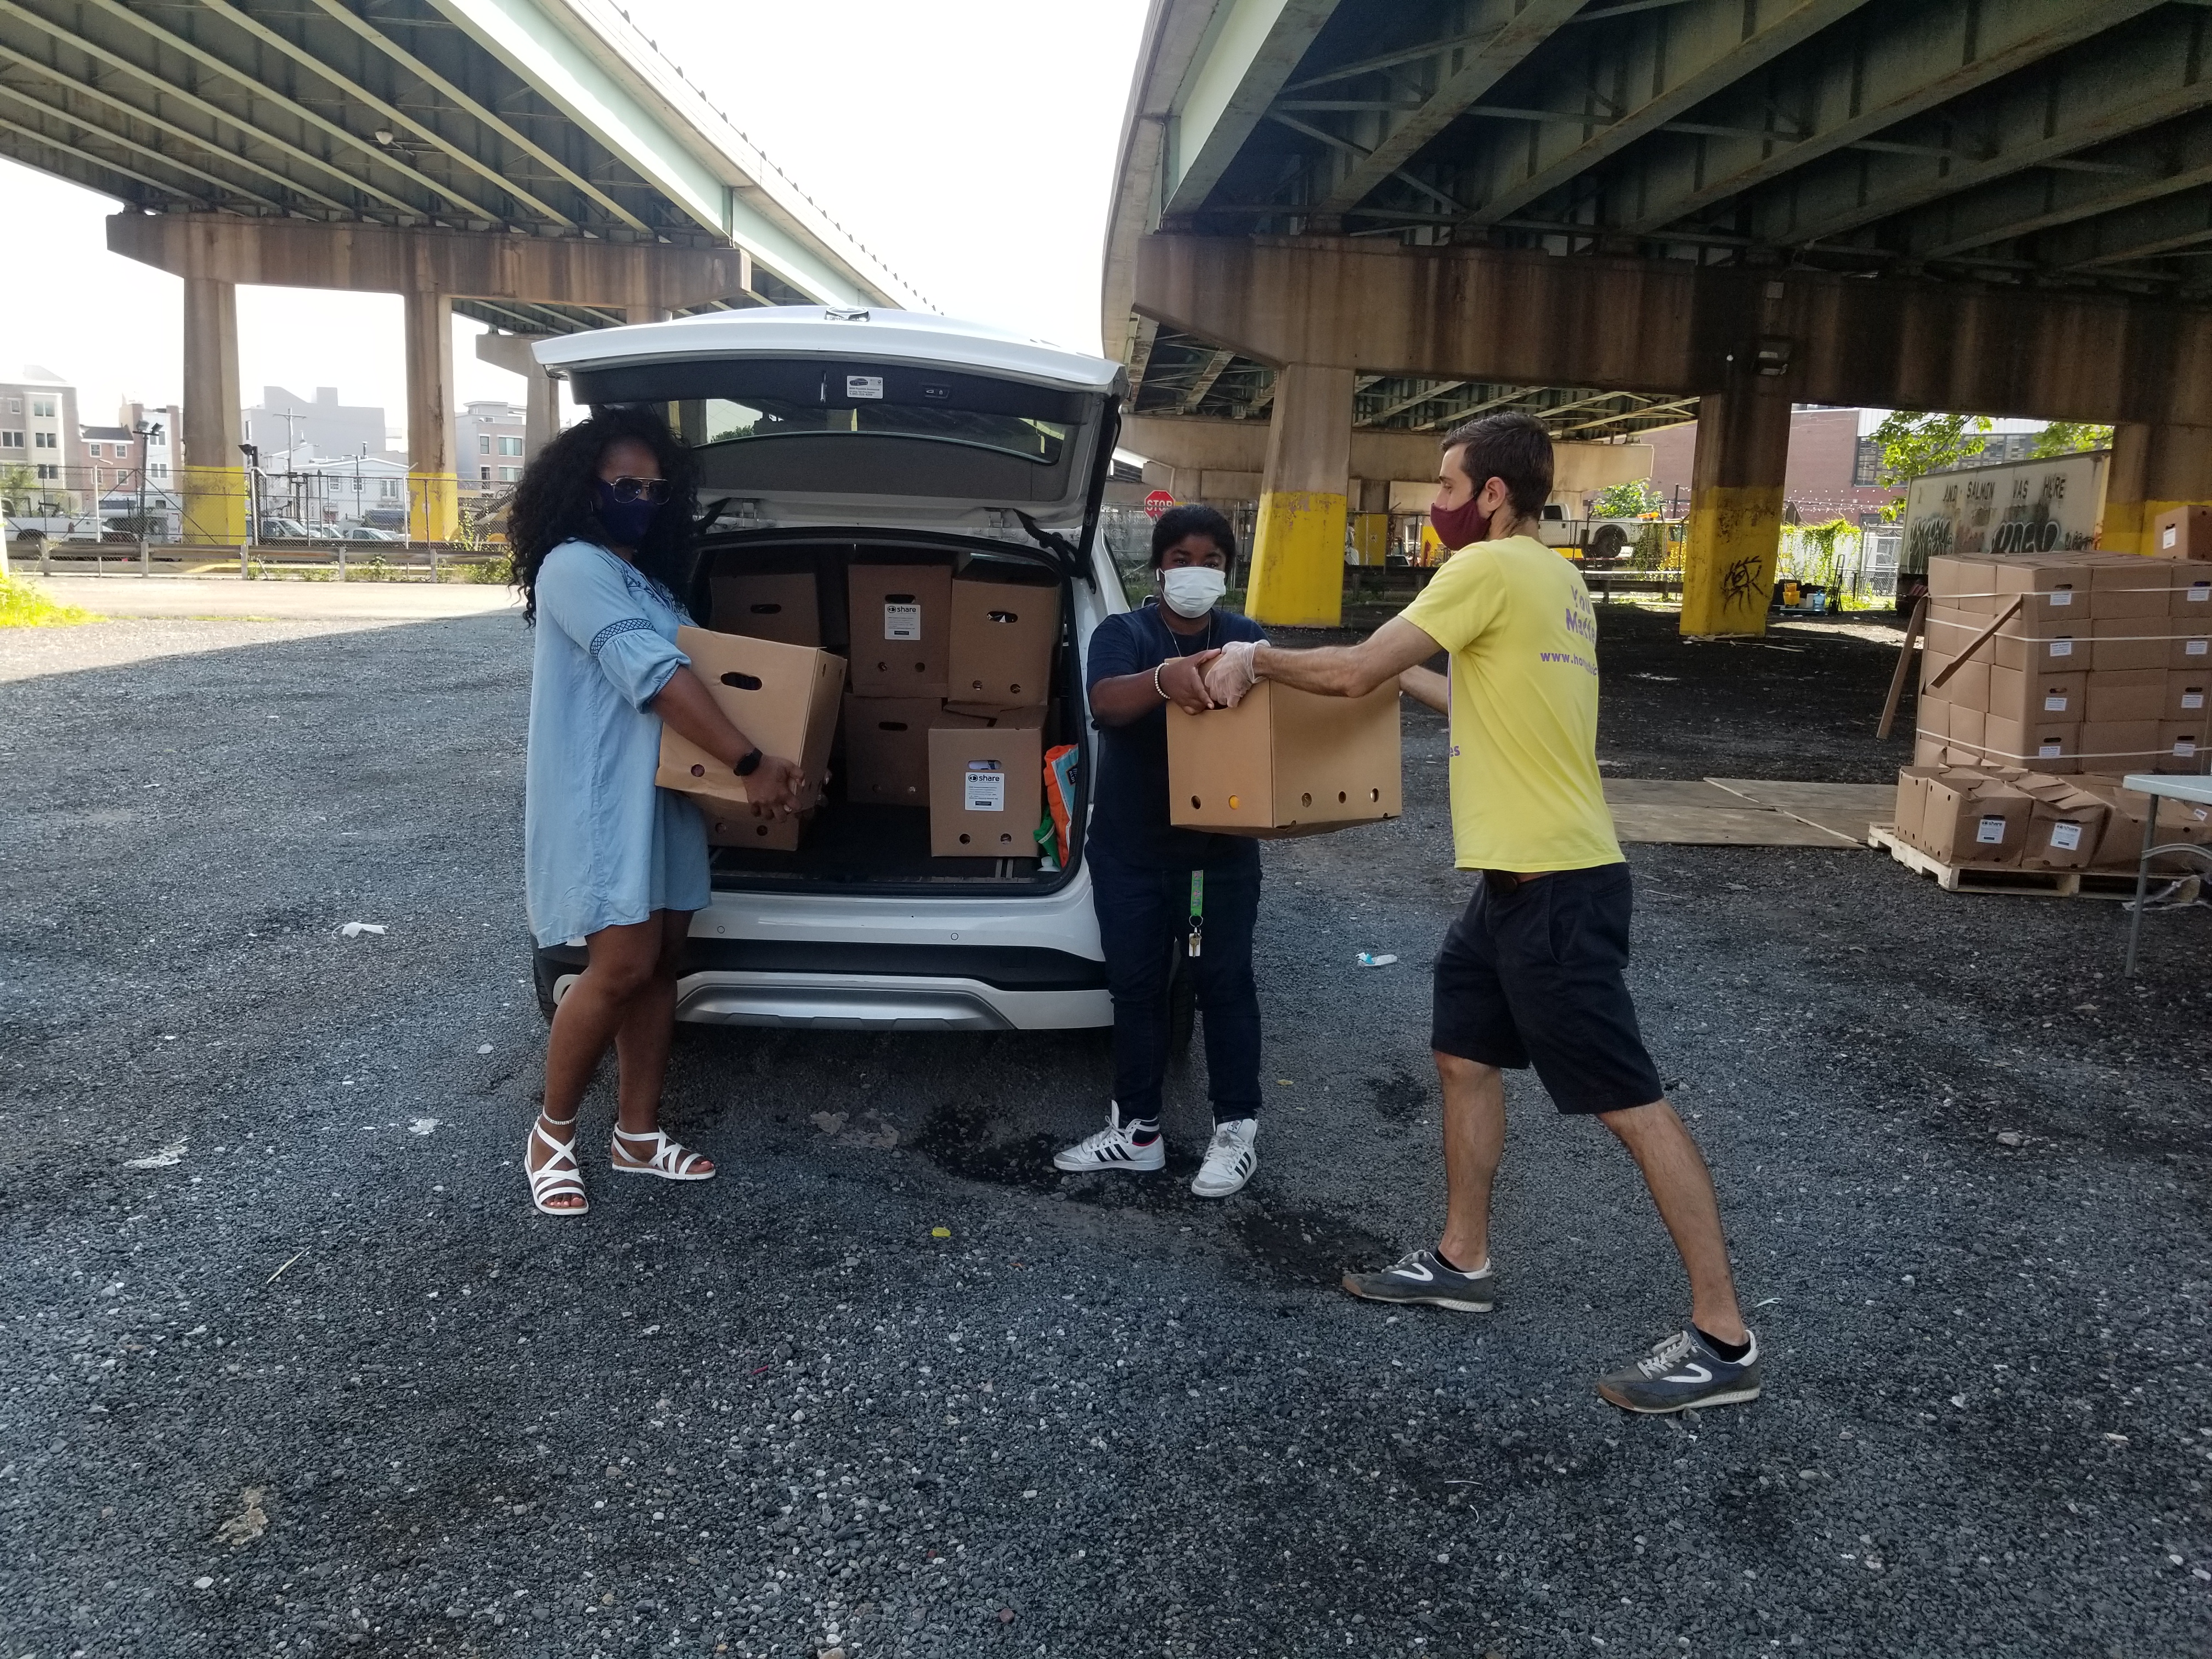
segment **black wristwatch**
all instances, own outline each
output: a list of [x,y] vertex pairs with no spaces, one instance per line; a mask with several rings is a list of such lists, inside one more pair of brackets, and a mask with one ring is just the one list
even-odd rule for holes
[[738,777],[749,777],[758,769],[763,758],[763,751],[757,746],[735,763],[733,770]]

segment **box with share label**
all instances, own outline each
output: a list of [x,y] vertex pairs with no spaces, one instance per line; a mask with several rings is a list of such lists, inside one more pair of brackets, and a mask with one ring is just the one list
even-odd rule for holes
[[928,736],[931,854],[934,857],[1035,858],[1040,854],[1035,834],[1042,813],[1042,733],[1038,728],[1000,727],[969,730],[935,729]]
[[1952,775],[1929,780],[1922,811],[1920,845],[1939,860],[1951,865],[2015,866],[2020,862],[2035,805],[2034,798],[2000,781]]
[[917,564],[852,565],[848,574],[852,690],[861,696],[945,698],[948,694],[951,573],[949,566]]

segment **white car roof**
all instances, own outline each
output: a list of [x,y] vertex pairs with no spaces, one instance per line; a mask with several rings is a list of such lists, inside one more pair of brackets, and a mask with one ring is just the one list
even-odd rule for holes
[[927,313],[806,306],[746,308],[541,339],[532,349],[538,364],[552,373],[671,360],[693,361],[723,356],[829,356],[902,362],[968,371],[1085,392],[1103,392],[1115,389],[1125,372],[1112,360],[1067,351],[1047,342],[988,325]]

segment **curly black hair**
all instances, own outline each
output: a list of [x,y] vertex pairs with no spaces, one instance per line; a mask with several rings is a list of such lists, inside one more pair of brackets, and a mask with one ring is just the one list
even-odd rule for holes
[[633,439],[651,447],[670,486],[669,499],[654,515],[646,536],[634,553],[637,569],[676,597],[683,595],[691,574],[696,464],[691,452],[678,441],[660,413],[644,404],[597,406],[588,417],[559,432],[526,466],[509,508],[507,537],[514,584],[524,594],[526,622],[535,622],[535,584],[542,562],[552,550],[572,538],[611,546],[610,537],[597,518],[595,492],[599,460],[611,444]]

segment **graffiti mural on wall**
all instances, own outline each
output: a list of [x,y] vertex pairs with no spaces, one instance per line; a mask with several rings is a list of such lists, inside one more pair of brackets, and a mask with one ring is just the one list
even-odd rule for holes
[[2094,546],[2107,454],[2094,453],[1929,475],[1913,482],[1907,497],[1904,569],[1923,574],[1930,556],[2085,550]]

